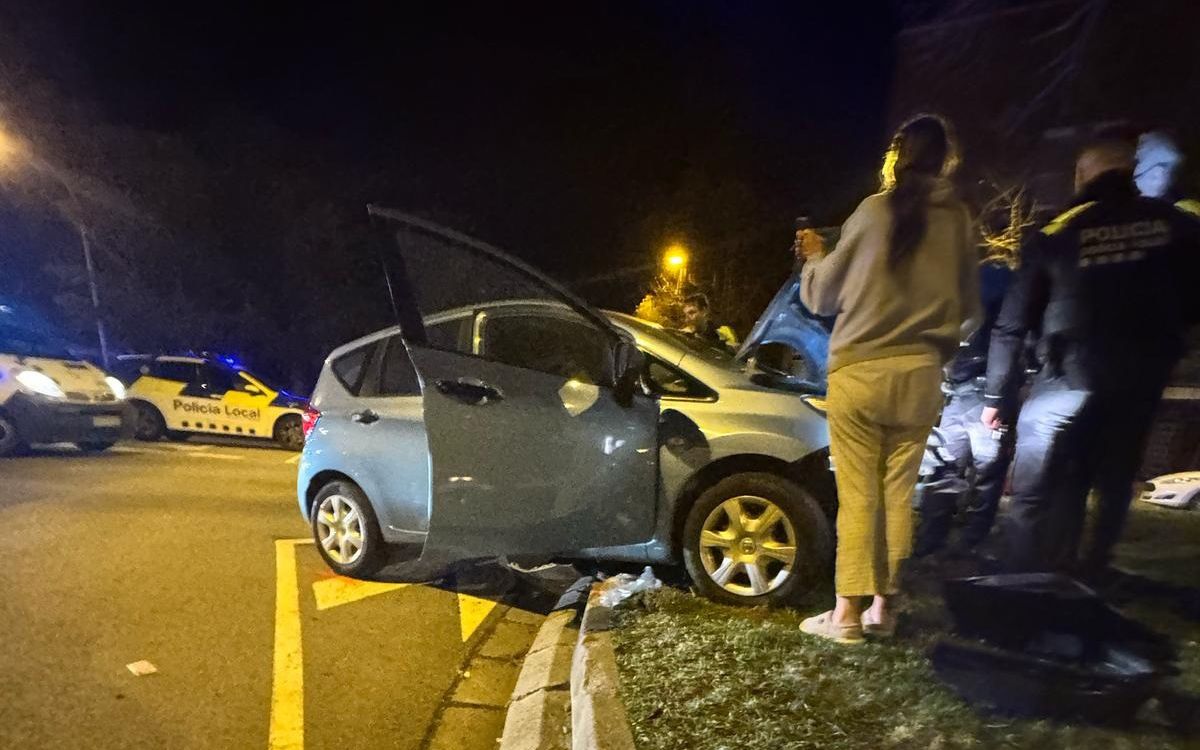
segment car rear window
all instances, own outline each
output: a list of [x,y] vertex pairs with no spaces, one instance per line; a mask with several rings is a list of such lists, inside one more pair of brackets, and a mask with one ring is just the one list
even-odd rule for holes
[[353,395],[359,395],[367,367],[379,342],[373,342],[342,355],[332,362],[331,368],[335,377],[342,386]]

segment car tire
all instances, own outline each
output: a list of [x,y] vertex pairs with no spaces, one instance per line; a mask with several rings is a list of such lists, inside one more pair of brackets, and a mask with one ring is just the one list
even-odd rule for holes
[[76,443],[77,448],[82,452],[91,454],[104,452],[114,446],[117,441],[85,441]]
[[276,420],[273,430],[273,438],[278,445],[286,450],[299,451],[303,449],[304,439],[302,421],[299,415],[291,414],[286,414]]
[[[377,518],[369,501],[359,487],[349,481],[339,480],[326,484],[317,494],[310,510],[310,527],[319,553],[332,570],[341,575],[353,578],[367,578],[383,567],[387,559],[387,549],[381,533]],[[355,535],[361,543],[356,551],[352,549]],[[357,519],[350,518],[352,511],[357,513]]]
[[4,413],[0,413],[0,457],[16,455],[23,453],[27,446],[21,437],[14,421]]
[[[747,472],[726,477],[705,490],[690,508],[683,529],[682,554],[687,572],[701,595],[721,603],[740,606],[781,605],[795,603],[800,597],[828,579],[833,555],[833,533],[827,518],[811,495],[795,483],[777,475],[761,472]],[[780,558],[790,545],[793,549],[789,563]],[[721,541],[716,544],[702,544],[702,538]],[[769,525],[764,529],[754,522],[763,520]]]
[[159,441],[166,433],[165,421],[157,408],[146,402],[139,401],[134,403],[135,415],[135,427],[134,432],[136,439],[144,441]]

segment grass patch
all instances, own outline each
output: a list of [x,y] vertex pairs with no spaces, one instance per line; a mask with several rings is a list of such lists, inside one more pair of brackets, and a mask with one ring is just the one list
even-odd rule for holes
[[[674,588],[644,596],[637,605],[621,613],[621,626],[615,633],[622,692],[640,750],[735,750],[741,748],[800,750],[811,748],[1009,748],[1166,749],[1200,747],[1200,740],[1185,740],[1164,727],[1150,709],[1133,728],[1119,729],[1026,721],[977,714],[937,680],[924,654],[933,640],[945,630],[946,619],[936,596],[920,593],[912,600],[913,626],[892,644],[846,648],[803,635],[798,628],[801,618],[828,607],[829,593],[801,611],[723,607]],[[1134,572],[1183,585],[1195,585],[1200,563],[1200,515],[1141,506],[1135,510],[1120,563]],[[1126,611],[1172,636],[1181,648],[1184,687],[1200,691],[1200,628],[1175,614],[1173,598],[1140,599]]]

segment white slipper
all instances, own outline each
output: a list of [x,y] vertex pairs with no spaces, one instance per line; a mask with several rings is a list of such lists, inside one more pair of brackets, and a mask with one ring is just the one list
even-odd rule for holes
[[800,627],[802,632],[846,645],[855,645],[864,643],[863,629],[860,623],[848,625],[838,625],[833,622],[833,610],[802,620]]
[[898,618],[895,614],[889,613],[884,615],[881,621],[876,621],[871,619],[869,610],[863,612],[861,622],[863,632],[866,636],[886,639],[894,636],[897,625]]

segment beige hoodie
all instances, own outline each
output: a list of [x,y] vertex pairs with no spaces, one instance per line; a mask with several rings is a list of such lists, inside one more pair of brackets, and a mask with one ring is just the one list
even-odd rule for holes
[[845,223],[835,251],[822,258],[808,261],[801,274],[801,300],[817,315],[838,315],[830,341],[829,372],[856,362],[910,354],[933,353],[945,363],[953,356],[960,342],[981,321],[977,240],[976,230],[964,205],[956,198],[949,180],[937,180],[929,202],[927,230],[911,258],[892,271],[887,260],[892,218],[887,192],[867,197]]

